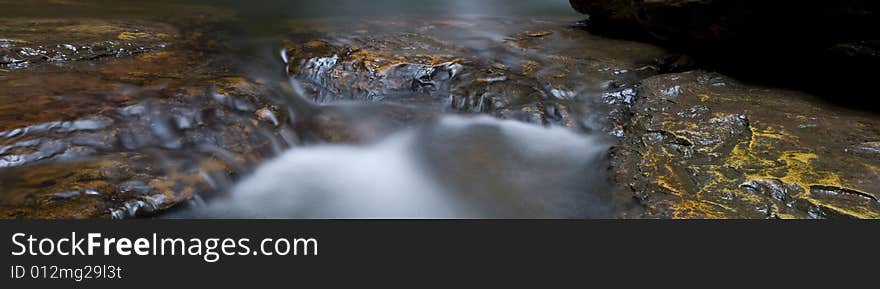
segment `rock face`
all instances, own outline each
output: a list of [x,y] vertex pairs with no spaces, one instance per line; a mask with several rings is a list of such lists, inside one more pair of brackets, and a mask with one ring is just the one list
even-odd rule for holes
[[675,41],[741,41],[765,38],[778,39],[780,44],[787,40],[816,43],[845,43],[860,40],[877,39],[876,24],[880,23],[877,18],[880,6],[876,1],[858,0],[830,1],[757,1],[731,0],[570,0],[573,7],[581,13],[589,14],[591,22],[605,29],[614,29],[613,25],[638,25],[659,38],[668,39]]
[[831,107],[806,94],[739,83],[719,74],[695,71],[685,73],[660,75],[646,79],[641,84],[629,123],[625,125],[625,136],[613,155],[612,167],[623,192],[633,194],[644,206],[644,211],[631,215],[637,217],[703,218],[880,218],[880,164],[875,143],[880,137],[880,119],[874,115]]
[[880,61],[880,32],[874,27],[880,27],[880,2],[861,0],[829,1],[756,1],[734,0],[571,0],[572,6],[579,11],[590,15],[590,31],[634,37],[642,35],[695,57],[700,65],[751,80],[813,90],[829,94],[843,91],[851,93],[871,90],[870,78],[861,72],[873,70]]
[[[688,72],[656,75],[640,81],[620,145],[612,153],[612,169],[622,194],[631,194],[644,206],[626,214],[630,217],[699,218],[880,218],[880,161],[877,157],[880,121],[876,114],[837,107],[815,95],[834,101],[858,100],[874,92],[866,72],[878,64],[878,2],[872,1],[608,0],[586,1],[571,0],[574,9],[590,15],[589,24],[591,31],[636,37],[645,37],[693,56],[701,67],[716,69],[733,77],[697,70]],[[813,94],[771,87],[792,86]]]

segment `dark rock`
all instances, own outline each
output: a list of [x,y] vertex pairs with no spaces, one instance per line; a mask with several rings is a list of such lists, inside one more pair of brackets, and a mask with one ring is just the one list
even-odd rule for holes
[[[590,21],[610,25],[602,28],[613,29],[612,25],[637,25],[659,38],[675,41],[716,42],[738,42],[765,39],[780,43],[792,40],[802,43],[815,43],[825,45],[851,42],[858,40],[874,40],[878,35],[875,28],[880,21],[877,17],[880,6],[876,1],[862,0],[827,1],[761,1],[727,0],[571,0],[572,5],[577,11],[590,15]],[[767,46],[766,44],[751,43],[754,45]]]
[[[873,71],[880,62],[880,32],[874,27],[880,27],[880,2],[865,0],[825,1],[757,1],[735,0],[571,0],[573,8],[590,15],[589,28],[595,32],[633,38],[646,34],[653,40],[693,56],[697,64],[704,68],[722,71],[748,81],[804,89],[826,95],[833,101],[863,109],[857,95],[872,91],[871,78],[865,71]],[[855,95],[846,98],[840,95]]]
[[631,213],[633,217],[708,218],[877,218],[880,214],[880,203],[876,202],[880,194],[880,158],[869,152],[873,142],[854,144],[852,140],[878,139],[880,120],[876,116],[853,112],[813,101],[809,95],[798,92],[748,85],[714,73],[692,72],[661,75],[646,79],[641,84],[620,144],[612,153],[611,165],[621,193],[634,195],[644,206],[644,210]]

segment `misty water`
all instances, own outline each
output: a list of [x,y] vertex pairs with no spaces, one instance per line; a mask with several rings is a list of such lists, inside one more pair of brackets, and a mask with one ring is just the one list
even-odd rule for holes
[[[327,1],[220,1],[207,5],[223,16],[209,27],[183,27],[210,41],[210,53],[193,54],[190,73],[158,81],[122,80],[128,83],[107,89],[107,95],[125,95],[119,106],[58,121],[4,128],[4,166],[14,169],[3,176],[3,186],[50,193],[54,203],[93,195],[105,197],[110,217],[123,218],[154,212],[161,217],[184,218],[608,218],[619,206],[609,192],[606,157],[621,130],[612,120],[620,107],[632,101],[634,82],[641,68],[659,53],[650,47],[593,36],[574,27],[580,18],[565,1]],[[134,198],[103,196],[112,193],[83,184],[55,185],[48,189],[46,183],[22,179],[34,169],[47,176],[81,160],[105,161],[117,158],[130,165],[163,168],[163,174],[192,173],[200,187],[156,194],[157,182],[146,177],[113,177],[105,187],[121,188]],[[22,17],[156,18],[187,26],[185,9],[169,9],[163,1],[127,5],[126,1],[71,1],[82,5],[39,6],[1,1]],[[176,83],[212,81],[214,75],[258,85],[259,89],[245,89],[235,81],[233,93],[213,83],[207,93],[171,99],[162,94]],[[74,63],[29,66],[37,75],[89,70]],[[122,60],[111,60],[110,68],[98,68],[99,72],[140,68],[142,64],[127,64]],[[206,48],[200,44],[172,45],[161,48],[188,53]],[[35,152],[9,155],[29,143],[42,143]],[[232,67],[219,72],[204,67],[215,62]],[[201,10],[207,4],[192,0],[187,9]],[[254,99],[237,96],[240,91],[256,92]],[[115,131],[107,140],[98,132],[105,129]],[[210,170],[209,162],[221,162],[223,169]],[[84,83],[75,77],[59,87]],[[244,137],[226,140],[227,135],[244,132]],[[11,75],[21,83],[30,76]]]

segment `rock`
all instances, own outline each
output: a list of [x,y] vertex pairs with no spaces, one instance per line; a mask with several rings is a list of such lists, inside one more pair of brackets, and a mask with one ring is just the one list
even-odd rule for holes
[[880,156],[880,142],[865,142],[855,146],[855,151],[858,152],[868,154],[873,154],[879,156]]
[[[781,89],[770,89],[759,84],[790,86],[864,109],[859,96],[872,93],[872,82],[863,71],[872,71],[880,59],[877,9],[880,5],[874,1],[797,1],[677,0],[668,1],[608,0],[585,1],[571,0],[574,9],[590,15],[588,26],[592,31],[639,38],[646,34],[655,41],[692,55],[664,61],[659,70],[674,73],[652,77],[642,81],[631,110],[632,116],[622,129],[622,144],[613,150],[612,163],[622,190],[632,192],[645,207],[644,211],[633,211],[632,216],[688,218],[737,218],[770,217],[777,218],[880,217],[880,207],[876,201],[880,191],[879,163],[872,144],[879,136],[877,117],[819,104],[813,95]],[[722,75],[699,71],[677,73],[694,67],[712,68],[757,84],[745,84]]]
[[[634,102],[638,79],[656,72],[655,60],[666,55],[666,51],[653,45],[604,38],[567,27],[567,21],[524,21],[502,18],[460,20],[439,18],[339,21],[299,21],[294,24],[295,31],[286,37],[285,57],[289,74],[303,83],[307,97],[320,105],[310,114],[296,113],[296,129],[304,139],[321,142],[369,142],[401,127],[423,123],[440,112],[489,114],[496,117],[548,125],[557,125],[585,131],[604,131],[615,137],[623,137],[622,127]],[[625,208],[633,203],[628,193],[614,202]]]
[[644,211],[631,211],[629,217],[700,218],[828,218],[833,217],[880,218],[880,204],[876,201],[880,195],[880,159],[868,154],[852,153],[854,143],[860,147],[871,147],[859,141],[880,138],[880,117],[828,106],[803,93],[744,84],[721,75],[699,71],[684,73],[659,75],[643,80],[631,109],[632,117],[624,126],[624,135],[619,146],[613,150],[611,163],[620,191],[634,195],[644,207]]
[[[279,134],[273,121],[260,119],[255,110],[243,112],[211,98],[211,85],[231,98],[250,101],[270,107],[272,103],[261,98],[261,93],[252,90],[256,84],[243,78],[237,81],[221,77],[204,84],[194,79],[206,74],[181,74],[180,83],[166,83],[165,89],[125,91],[124,81],[130,76],[109,73],[100,80],[108,86],[82,87],[68,85],[89,81],[89,77],[65,76],[81,82],[44,82],[45,91],[71,91],[92,97],[101,96],[99,106],[59,105],[81,101],[75,94],[67,100],[52,94],[39,97],[56,98],[58,103],[37,103],[46,113],[15,119],[3,119],[4,131],[0,132],[0,185],[7,187],[0,195],[0,218],[122,218],[150,216],[186,203],[196,198],[205,198],[218,193],[234,176],[289,145]],[[104,63],[94,68],[114,72],[114,66],[138,63],[143,71],[150,71],[150,61],[182,61],[178,58],[166,59],[148,57],[127,59],[117,63]],[[32,68],[14,70],[8,79],[0,80],[0,89],[17,83],[18,74],[33,75]],[[18,87],[7,91],[22,91],[21,97],[44,91]],[[199,67],[195,63],[176,64],[177,69]],[[280,113],[272,119],[287,123],[287,116]],[[20,111],[30,109],[28,105],[17,105]],[[155,76],[146,72],[144,81]],[[58,120],[41,122],[37,119]]]
[[[72,163],[44,163],[34,166],[5,169],[0,174],[0,184],[6,188],[0,196],[0,218],[53,219],[124,218],[139,216],[149,216],[183,203],[202,193],[211,191],[210,180],[205,176],[214,175],[224,169],[223,165],[205,163],[195,169],[180,167],[179,174],[170,174],[161,171],[162,164],[154,162],[149,155],[137,153],[120,153],[101,156],[101,160],[78,160]],[[132,180],[142,179],[153,179],[148,183],[142,182],[136,187],[132,186]],[[124,214],[113,213],[117,211],[125,211]],[[140,204],[135,208],[131,204]]]
[[196,21],[182,30],[171,24],[144,19],[95,20],[88,18],[0,18],[0,65],[0,187],[0,218],[55,219],[88,218],[125,218],[151,216],[221,193],[225,185],[258,161],[273,155],[289,144],[277,124],[289,123],[286,112],[269,110],[280,105],[261,81],[235,76],[232,66],[212,50],[212,41],[193,29],[210,29],[212,18],[175,18],[175,22]]
[[160,23],[130,20],[126,21],[113,21],[78,19],[30,19],[9,18],[0,20],[0,52],[0,68],[19,68],[46,62],[58,63],[70,61],[91,60],[106,57],[126,56],[163,49],[176,37],[177,31],[169,25]]
[[[871,79],[863,71],[873,71],[880,61],[880,32],[873,27],[880,27],[880,2],[864,0],[826,1],[752,1],[730,0],[571,0],[572,7],[589,15],[590,31],[640,39],[648,38],[685,53],[691,54],[701,67],[724,72],[750,81],[810,90],[835,101],[861,108],[859,94],[872,92]],[[844,99],[841,95],[854,95]]]
[[[595,117],[592,100],[607,90],[615,92],[613,107],[628,105],[638,69],[664,51],[654,46],[595,37],[566,28],[563,22],[528,22],[511,19],[493,19],[475,24],[451,20],[359,21],[354,26],[347,23],[334,28],[323,21],[316,31],[293,33],[288,42],[289,72],[302,81],[318,105],[290,106],[282,96],[291,92],[277,91],[274,78],[264,79],[237,76],[236,67],[214,50],[214,40],[202,32],[211,25],[174,26],[146,20],[34,19],[37,29],[17,31],[11,24],[0,28],[16,32],[0,43],[8,57],[27,47],[39,47],[48,53],[68,42],[79,46],[110,41],[127,53],[110,55],[92,48],[93,54],[66,54],[65,60],[37,57],[0,69],[0,185],[9,189],[0,192],[0,218],[125,218],[151,216],[219,194],[239,175],[246,174],[254,164],[300,142],[368,142],[406,126],[430,120],[439,112],[483,113],[545,124],[578,127],[584,117]],[[490,25],[498,35],[473,35],[472,25]],[[352,28],[373,28],[377,33],[352,32]],[[351,105],[340,103],[350,100],[370,100],[363,104]],[[59,29],[77,32],[49,38]],[[436,39],[417,33],[428,29]]]
[[[637,25],[659,38],[680,41],[736,42],[763,39],[773,40],[780,43],[790,40],[815,43],[845,43],[854,40],[876,39],[877,33],[874,28],[880,21],[876,14],[880,5],[874,1],[862,0],[828,1],[771,1],[709,0],[569,0],[575,9],[590,16],[590,21],[599,25]],[[614,29],[610,26],[601,26],[606,29]],[[805,40],[803,36],[812,36]]]
[[[303,82],[308,93],[317,104],[350,101],[386,102],[430,108],[436,112],[481,113],[536,123],[578,127],[586,121],[579,120],[580,112],[593,96],[610,92],[608,105],[617,106],[625,103],[609,100],[618,96],[624,98],[637,79],[654,59],[665,54],[663,50],[651,45],[604,39],[566,28],[562,23],[523,22],[512,19],[474,19],[464,23],[454,18],[355,21],[351,24],[344,21],[297,23],[297,34],[287,39],[286,52],[289,73]],[[481,26],[486,33],[473,31],[475,25]]]
[[597,0],[593,1],[577,0],[570,0],[571,6],[578,12],[589,15],[589,26],[600,29],[620,31],[633,32],[639,29],[638,25],[639,23],[638,17],[641,3],[640,1],[622,0]]

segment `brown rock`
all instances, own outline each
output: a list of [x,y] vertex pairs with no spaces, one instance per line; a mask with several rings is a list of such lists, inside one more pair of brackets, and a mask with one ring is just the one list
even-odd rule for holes
[[[631,213],[635,217],[703,218],[830,218],[835,217],[880,218],[880,169],[880,159],[868,154],[852,154],[853,140],[880,138],[880,120],[877,116],[828,106],[803,93],[744,84],[717,74],[695,71],[686,73],[660,75],[644,80],[632,110],[633,116],[625,126],[625,135],[613,154],[612,163],[621,190],[635,195],[645,207],[645,211]],[[857,147],[871,147],[864,143]]]

